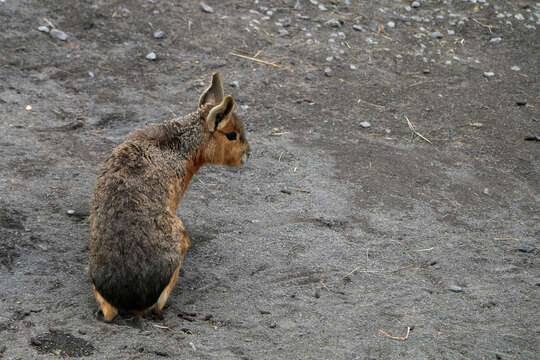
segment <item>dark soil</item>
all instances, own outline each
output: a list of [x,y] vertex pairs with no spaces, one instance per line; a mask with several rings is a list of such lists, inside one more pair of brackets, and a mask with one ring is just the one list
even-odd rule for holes
[[[536,1],[421,1],[420,9],[404,10],[409,1],[319,1],[328,11],[301,0],[302,10],[294,10],[295,1],[209,1],[215,13],[202,12],[198,1],[144,0],[0,0],[0,359],[32,359],[85,356],[97,359],[149,359],[165,357],[195,359],[530,359],[540,352],[538,311],[540,286],[540,143],[533,140],[540,135],[540,37],[537,32],[540,8]],[[178,210],[193,243],[162,319],[120,317],[108,325],[98,315],[87,274],[89,201],[99,167],[106,155],[134,129],[192,112],[212,73],[219,70],[247,128],[252,154],[249,165],[239,169],[206,167],[196,176]],[[69,35],[63,42],[36,28],[52,25]],[[405,342],[382,335],[404,336],[409,326],[412,330]],[[275,64],[269,65],[230,54],[244,55]],[[343,24],[337,29],[325,23],[334,18]],[[162,40],[152,37],[157,29],[166,32]],[[158,55],[154,62],[145,58],[152,50]],[[406,118],[425,139],[413,134]],[[365,32],[353,30],[354,23],[364,26]],[[443,38],[431,38],[433,31],[442,32]]]

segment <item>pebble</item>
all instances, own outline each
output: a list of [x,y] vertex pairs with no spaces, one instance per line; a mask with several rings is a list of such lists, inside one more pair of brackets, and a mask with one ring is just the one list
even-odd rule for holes
[[489,188],[484,188],[483,193],[484,195],[489,196]]
[[157,55],[153,52],[151,52],[146,55],[146,59],[151,60],[152,60],[152,61],[157,59]]
[[455,31],[453,30],[447,30],[448,35],[451,36],[455,35]]
[[157,31],[153,33],[153,37],[156,39],[160,39],[164,37],[165,35],[166,34],[162,31]]
[[48,26],[39,26],[38,29],[41,32],[49,33],[50,30]]
[[50,30],[50,35],[62,41],[67,41],[68,37],[68,35],[62,31],[61,31],[57,29],[54,29]]
[[239,88],[240,86],[239,82],[237,81],[232,81],[230,84],[231,87],[235,88]]
[[414,8],[418,8],[420,7],[420,3],[418,1],[414,1],[411,3],[411,7]]
[[320,11],[328,11],[328,10],[324,5],[320,4],[319,3],[318,7]]
[[518,66],[512,66],[511,69],[513,71],[519,71],[522,69]]
[[371,126],[371,124],[369,122],[365,121],[361,122],[358,124],[363,128],[370,128]]
[[491,38],[489,42],[489,43],[494,44],[500,43],[502,40],[502,38],[500,37],[493,37],[495,38]]
[[289,34],[289,32],[287,30],[283,29],[279,29],[278,32],[278,36],[282,37],[290,35]]
[[326,67],[324,70],[324,74],[329,77],[331,76],[332,70],[330,67]]
[[75,214],[75,210],[71,209],[70,209],[66,211],[67,215],[73,215]]
[[314,78],[313,74],[309,73],[307,75],[306,73],[305,79],[310,81],[314,79]]
[[519,13],[514,16],[517,20],[521,21],[525,19],[524,16],[520,13]]
[[387,24],[388,27],[391,28],[395,28],[395,22],[391,21],[390,20]]
[[363,32],[367,32],[367,31],[363,26],[356,24],[357,25],[353,25],[353,29],[357,31]]
[[453,292],[458,293],[463,291],[463,289],[461,287],[453,285],[450,285],[448,289]]
[[350,69],[353,70],[357,70],[357,66],[352,64],[350,64]]
[[441,32],[435,31],[436,32],[432,32],[428,35],[432,38],[443,38],[443,34]]
[[531,246],[527,245],[524,245],[517,249],[521,252],[528,253],[530,253],[535,250],[535,248]]
[[304,15],[298,15],[297,18],[301,20],[310,20],[311,18],[310,16]]
[[527,104],[527,100],[523,99],[518,100],[516,101],[516,105],[521,106],[525,106]]
[[294,9],[299,11],[303,9],[303,7],[300,2],[300,0],[297,0],[295,4]]
[[369,29],[374,32],[378,32],[378,29],[376,25],[371,23],[371,24],[368,25]]
[[334,19],[328,20],[325,24],[331,27],[338,28],[342,26],[342,24],[340,20]]
[[214,13],[214,9],[210,6],[203,2],[200,2],[200,7],[203,12],[210,13]]
[[495,75],[495,73],[493,72],[484,72],[483,75],[484,77],[489,78],[494,77]]

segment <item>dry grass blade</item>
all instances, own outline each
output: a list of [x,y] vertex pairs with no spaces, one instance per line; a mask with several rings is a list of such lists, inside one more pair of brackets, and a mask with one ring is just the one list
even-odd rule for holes
[[384,331],[380,329],[379,332],[383,335],[391,339],[395,340],[404,341],[408,339],[411,329],[410,327],[407,327],[407,331],[405,336],[404,337],[392,336],[387,333]]
[[489,32],[492,33],[492,32],[491,28],[495,26],[491,25],[487,25],[483,24],[474,18],[472,18],[472,20],[481,26],[484,27],[488,28]]
[[364,103],[375,107],[379,109],[380,110],[384,110],[385,108],[385,106],[372,103],[364,100],[360,98],[357,101],[357,103]]
[[414,126],[413,125],[410,121],[406,115],[405,118],[411,131],[416,135],[425,141],[431,144],[433,143],[428,139],[415,130]]
[[49,20],[47,18],[43,18],[43,19],[52,29],[56,29],[55,25]]
[[282,66],[275,63],[276,62],[271,62],[263,60],[253,57],[239,54],[232,52],[228,53],[233,56],[234,56],[249,60],[262,64],[267,65],[280,69],[284,68]]

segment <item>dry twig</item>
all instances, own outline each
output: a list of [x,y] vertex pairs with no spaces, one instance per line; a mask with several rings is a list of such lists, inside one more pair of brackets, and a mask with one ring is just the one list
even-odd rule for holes
[[357,103],[364,103],[375,107],[379,109],[380,110],[384,110],[385,106],[372,103],[371,103],[360,98],[357,101]]
[[280,65],[275,63],[276,62],[271,62],[259,59],[254,57],[239,54],[233,53],[235,52],[231,52],[228,54],[235,56],[245,59],[250,60],[261,64],[268,65],[280,69],[284,68]]
[[407,327],[407,331],[405,336],[404,337],[392,336],[387,333],[384,331],[380,329],[379,332],[383,335],[391,339],[402,341],[404,341],[408,339],[411,329],[410,327]]
[[492,33],[491,27],[492,29],[493,25],[487,25],[483,24],[474,18],[472,18],[472,20],[481,26],[484,27],[488,28],[489,32]]
[[416,131],[413,125],[410,121],[406,115],[405,118],[407,121],[409,127],[412,132],[419,137],[429,143],[432,144],[432,142],[428,139]]

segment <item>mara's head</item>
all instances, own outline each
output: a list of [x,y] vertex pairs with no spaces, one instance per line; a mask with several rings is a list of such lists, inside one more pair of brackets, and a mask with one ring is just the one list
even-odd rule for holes
[[207,132],[207,139],[203,151],[203,156],[209,163],[222,165],[235,166],[239,166],[245,164],[250,154],[250,149],[242,122],[234,113],[235,102],[231,95],[225,96],[224,94],[222,81],[219,73],[213,73],[210,85],[201,96],[199,102],[199,108],[205,108],[209,110],[206,115],[204,127]]

